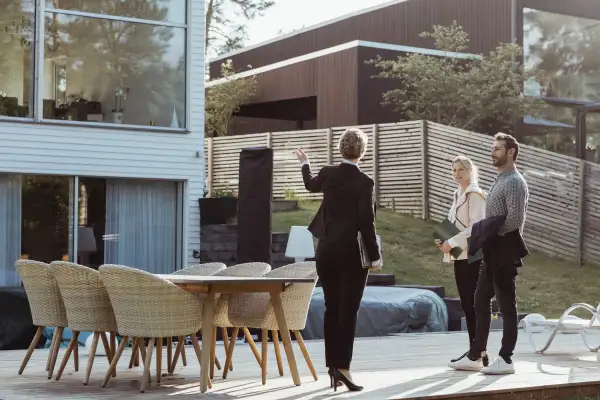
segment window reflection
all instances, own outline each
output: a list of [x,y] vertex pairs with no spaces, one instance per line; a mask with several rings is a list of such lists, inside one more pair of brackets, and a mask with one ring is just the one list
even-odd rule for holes
[[44,62],[44,118],[68,120],[183,128],[185,119],[185,29],[102,19],[47,13],[46,18],[46,35],[47,45]]
[[572,107],[548,106],[541,114],[539,118],[526,117],[520,127],[520,135],[524,144],[530,145],[573,157],[577,157],[576,136],[576,112]]
[[[526,86],[530,95],[541,95],[551,97],[591,101],[600,100],[600,59],[597,55],[600,51],[600,21],[596,19],[583,18],[524,8],[524,57],[526,69],[543,70],[548,81],[538,87],[530,81]],[[538,88],[542,93],[535,93]]]
[[33,68],[35,19],[34,8],[34,0],[0,0],[0,116],[23,117],[31,117],[33,108],[33,86],[32,82]]
[[61,9],[116,16],[159,21],[165,21],[182,24],[185,23],[186,11],[186,0],[129,0],[125,1],[121,0],[46,0],[46,9]]

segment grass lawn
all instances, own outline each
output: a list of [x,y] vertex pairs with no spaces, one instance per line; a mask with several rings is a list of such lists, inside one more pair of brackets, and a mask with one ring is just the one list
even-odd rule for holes
[[[434,246],[431,234],[433,223],[379,209],[377,213],[377,229],[382,238],[384,259],[384,272],[395,274],[397,284],[440,285],[445,286],[447,296],[458,297],[452,267],[442,263],[442,253]],[[524,259],[525,266],[521,268],[517,280],[518,308],[524,312],[539,312],[548,317],[557,317],[570,305],[577,302],[585,302],[596,306],[600,300],[596,284],[600,279],[600,267],[582,266],[536,253]],[[273,232],[288,232],[291,225],[308,225],[318,207],[318,203],[302,203],[299,211],[273,214]],[[581,317],[590,317],[582,313]]]

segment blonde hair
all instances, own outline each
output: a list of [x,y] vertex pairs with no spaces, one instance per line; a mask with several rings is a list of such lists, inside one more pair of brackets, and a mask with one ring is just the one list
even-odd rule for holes
[[469,173],[469,182],[478,182],[479,176],[478,169],[469,157],[461,155],[457,156],[452,162],[452,166],[457,163],[459,163],[465,167]]
[[363,157],[366,151],[368,142],[368,137],[362,130],[355,128],[348,128],[342,135],[338,144],[338,149],[342,157],[349,160],[359,159]]

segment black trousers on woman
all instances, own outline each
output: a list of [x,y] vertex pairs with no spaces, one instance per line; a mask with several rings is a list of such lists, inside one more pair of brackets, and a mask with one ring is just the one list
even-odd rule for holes
[[358,247],[356,240],[349,241],[345,247],[339,243],[327,243],[326,239],[321,239],[317,247],[316,258],[317,271],[323,290],[325,306],[324,325],[325,353],[326,364],[327,368],[349,369],[352,358],[357,316],[368,275],[368,269],[362,268]]
[[455,278],[463,311],[464,311],[469,338],[469,343],[471,343],[475,340],[476,324],[475,301],[475,294],[480,274],[481,260],[469,264],[467,259],[463,260],[458,260],[454,261],[454,266]]

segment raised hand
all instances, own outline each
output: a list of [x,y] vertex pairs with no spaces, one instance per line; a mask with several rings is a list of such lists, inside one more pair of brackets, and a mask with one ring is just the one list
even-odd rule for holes
[[308,157],[302,149],[303,148],[298,148],[295,152],[295,154],[298,159],[301,163],[308,161]]

